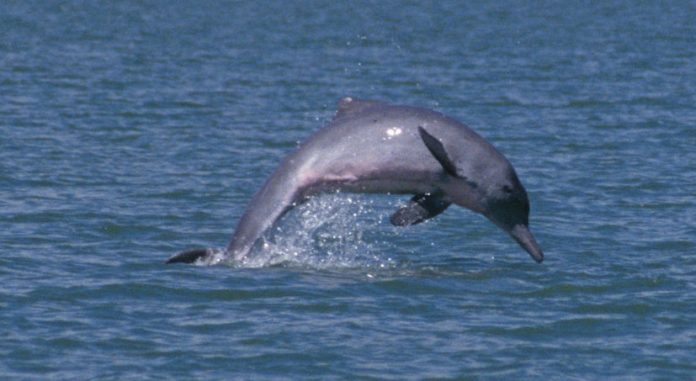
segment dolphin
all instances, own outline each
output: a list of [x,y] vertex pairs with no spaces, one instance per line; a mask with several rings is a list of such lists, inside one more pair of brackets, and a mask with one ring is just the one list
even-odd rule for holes
[[323,192],[340,191],[366,193],[408,194],[413,196],[407,204],[396,211],[389,219],[395,226],[406,226],[420,223],[438,215],[454,204],[481,214],[511,236],[537,262],[543,262],[543,252],[529,229],[529,216],[530,208],[527,193],[510,162],[492,145],[467,126],[438,112],[423,108],[394,105],[383,102],[346,97],[339,101],[337,113],[328,125],[312,135],[293,153],[286,157],[250,202],[239,222],[225,251],[201,248],[185,251],[168,258],[167,263],[182,263],[214,264],[225,261],[240,261],[249,255],[256,242],[289,210],[313,196]]

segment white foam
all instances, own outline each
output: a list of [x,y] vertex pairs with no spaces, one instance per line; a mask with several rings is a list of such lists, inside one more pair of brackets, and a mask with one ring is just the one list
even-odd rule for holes
[[197,266],[210,266],[219,264],[223,262],[226,258],[226,250],[223,248],[206,248],[206,256],[198,258],[193,264]]
[[399,233],[384,221],[387,210],[380,211],[369,196],[337,193],[313,198],[308,202],[297,207],[282,219],[278,226],[268,233],[247,258],[231,265],[238,267],[261,267],[281,265],[324,269],[337,268],[356,268],[377,269],[394,268],[397,263],[388,255],[391,245],[388,239]]

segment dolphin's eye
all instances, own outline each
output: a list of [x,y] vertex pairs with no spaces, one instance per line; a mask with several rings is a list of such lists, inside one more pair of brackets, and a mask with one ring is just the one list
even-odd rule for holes
[[506,194],[511,194],[512,192],[512,188],[510,186],[506,185],[505,184],[502,188],[503,192],[508,193]]

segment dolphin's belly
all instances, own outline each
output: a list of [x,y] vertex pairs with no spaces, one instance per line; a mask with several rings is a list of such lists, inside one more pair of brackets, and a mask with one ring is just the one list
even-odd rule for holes
[[438,187],[436,183],[443,180],[444,172],[440,164],[432,157],[418,137],[404,136],[397,140],[382,141],[376,144],[370,141],[380,137],[374,133],[352,136],[334,144],[330,150],[326,150],[315,156],[298,159],[301,164],[296,169],[296,178],[299,178],[303,188],[307,188],[307,193],[315,193],[323,191],[336,190],[365,193],[419,193],[428,192]]
[[357,193],[414,194],[433,192],[439,188],[443,177],[435,173],[427,172],[395,173],[377,173],[364,173],[359,176],[355,176],[352,174],[345,176],[339,176],[333,175],[325,177],[316,177],[307,183],[302,193],[305,197],[325,192],[338,191]]

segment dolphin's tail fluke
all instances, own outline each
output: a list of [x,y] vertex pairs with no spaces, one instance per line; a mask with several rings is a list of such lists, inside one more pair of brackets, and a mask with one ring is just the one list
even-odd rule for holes
[[179,263],[184,263],[202,265],[212,265],[222,262],[226,257],[226,252],[224,249],[210,248],[198,248],[180,252],[166,260],[166,264]]

